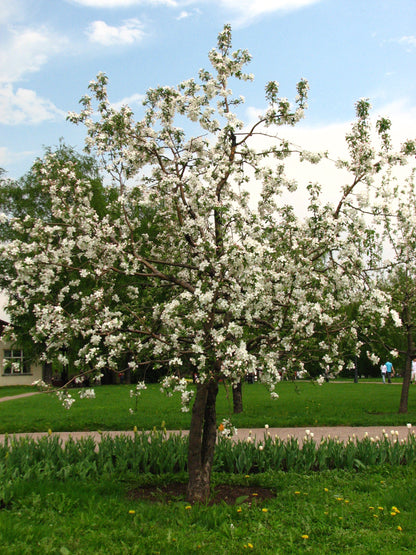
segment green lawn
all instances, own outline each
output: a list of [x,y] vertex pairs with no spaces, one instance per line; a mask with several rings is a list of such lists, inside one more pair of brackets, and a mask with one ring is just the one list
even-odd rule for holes
[[129,492],[144,481],[139,477],[134,483],[103,478],[100,482],[74,481],[61,482],[40,480],[21,483],[18,496],[9,508],[0,511],[0,542],[3,554],[106,554],[110,555],[127,554],[201,554],[230,555],[248,553],[265,555],[309,553],[320,554],[383,554],[414,553],[416,542],[416,504],[416,467],[400,467],[395,469],[383,467],[361,472],[333,471],[314,474],[280,473],[261,475],[255,479],[229,476],[228,481],[246,480],[257,486],[267,486],[275,491],[276,497],[260,505],[254,503],[250,506],[240,500],[236,505],[190,506],[182,499],[169,503],[154,503],[132,499]]
[[19,395],[25,393],[31,392],[33,391],[37,391],[37,388],[34,386],[3,386],[1,387],[0,388],[0,398],[11,396]]
[[[416,423],[416,388],[411,387],[409,395],[409,409],[406,415],[398,414],[401,384],[383,385],[379,381],[351,383],[333,382],[319,386],[309,382],[284,382],[278,386],[279,399],[272,400],[268,392],[261,384],[244,385],[244,412],[231,418],[237,428],[262,428],[266,424],[272,427],[291,427],[343,425],[366,426],[383,425],[387,426],[404,425],[408,422]],[[149,385],[147,390],[142,392],[138,402],[138,411],[131,415],[128,408],[134,408],[134,399],[130,398],[129,392],[132,386],[96,386],[96,399],[77,400],[69,411],[64,409],[55,394],[42,394],[0,403],[0,433],[41,431],[114,430],[149,429],[160,427],[163,421],[168,429],[189,429],[190,413],[181,413],[179,397],[168,398],[160,392],[158,385]],[[231,394],[221,387],[218,400],[218,421],[233,414]],[[78,392],[75,388],[70,394],[78,398]]]
[[[182,497],[166,504],[134,499],[131,490],[146,484],[160,484],[173,479],[186,481],[186,474],[154,476],[121,472],[100,471],[97,478],[65,478],[65,468],[60,468],[59,478],[39,447],[37,471],[33,465],[20,472],[12,453],[3,455],[0,464],[0,544],[2,553],[14,555],[55,553],[62,555],[95,553],[105,555],[196,554],[235,555],[252,552],[260,555],[299,554],[382,554],[414,553],[416,542],[416,464],[394,465],[385,463],[372,466],[357,465],[355,470],[338,469],[318,472],[273,471],[250,475],[214,473],[213,484],[226,483],[270,488],[277,496],[261,504],[240,499],[235,505],[191,506]],[[411,387],[408,415],[397,415],[401,389],[399,385],[385,386],[378,383],[328,383],[321,387],[305,382],[280,384],[279,389],[280,398],[273,402],[260,383],[244,387],[244,413],[232,418],[237,427],[338,425],[397,425],[416,421],[415,393]],[[129,394],[130,386],[104,386],[96,388],[97,399],[77,401],[69,411],[62,407],[55,395],[39,395],[0,403],[0,429],[4,432],[59,430],[118,429],[150,429],[164,422],[171,429],[188,427],[190,415],[180,412],[179,398],[165,398],[153,384],[140,396],[137,413],[130,415],[128,409],[135,405]],[[229,416],[232,407],[225,391],[221,390],[218,403],[218,420]],[[26,455],[22,455],[21,466],[25,468]],[[56,455],[51,441],[51,457]],[[79,469],[89,466],[86,459]]]

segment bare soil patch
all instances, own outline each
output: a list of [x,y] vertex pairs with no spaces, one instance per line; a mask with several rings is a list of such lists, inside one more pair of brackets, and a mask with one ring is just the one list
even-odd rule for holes
[[[239,486],[222,484],[214,487],[207,505],[212,505],[224,503],[228,505],[255,504],[260,504],[277,496],[271,489],[255,486]],[[167,503],[175,501],[186,501],[186,495],[187,483],[174,483],[164,484],[166,485],[138,487],[129,491],[128,496],[132,499],[138,499],[153,502]]]

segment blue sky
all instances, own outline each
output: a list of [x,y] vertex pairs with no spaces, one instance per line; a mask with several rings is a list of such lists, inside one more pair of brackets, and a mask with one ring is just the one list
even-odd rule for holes
[[0,5],[0,164],[11,177],[19,177],[27,171],[37,156],[42,155],[43,147],[57,145],[61,136],[69,144],[82,149],[84,130],[66,122],[66,112],[79,110],[79,98],[87,92],[88,83],[102,70],[110,77],[109,94],[113,103],[125,101],[139,111],[138,101],[148,88],[158,85],[175,85],[184,79],[196,76],[200,67],[209,67],[207,55],[224,23],[232,23],[234,48],[248,48],[253,58],[248,70],[255,75],[255,81],[245,90],[247,118],[264,106],[264,84],[272,78],[280,82],[282,95],[293,99],[297,82],[302,76],[310,81],[309,106],[298,139],[318,148],[324,140],[335,145],[353,117],[355,101],[363,97],[369,97],[376,111],[391,117],[398,137],[414,136],[416,120],[416,0],[74,0],[3,0]]

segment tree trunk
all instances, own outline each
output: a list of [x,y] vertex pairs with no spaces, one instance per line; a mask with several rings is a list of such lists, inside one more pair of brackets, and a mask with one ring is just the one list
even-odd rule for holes
[[187,491],[187,498],[190,503],[194,503],[199,502],[203,503],[208,500],[210,493],[210,483],[216,440],[217,429],[216,422],[216,400],[218,392],[218,385],[217,380],[213,379],[205,383],[197,385],[196,395],[192,410],[192,414],[189,437],[188,458],[188,465],[189,479]]
[[403,414],[408,412],[408,396],[410,384],[411,372],[411,355],[408,353],[406,353],[406,361],[405,370],[404,374],[403,379],[401,394],[399,409],[399,413],[403,413]]
[[240,382],[232,387],[233,395],[233,413],[236,414],[243,412],[243,404],[242,389],[242,385],[241,380]]
[[404,372],[399,409],[399,413],[404,414],[408,412],[408,398],[411,376],[411,368],[412,358],[414,355],[414,346],[412,332],[412,326],[410,322],[408,307],[406,303],[403,309],[403,314],[402,318],[406,326],[407,336],[407,348],[406,357],[405,372]]
[[52,383],[52,375],[53,377],[52,368],[52,364],[50,363],[45,363],[42,368],[42,379],[45,383],[50,384]]

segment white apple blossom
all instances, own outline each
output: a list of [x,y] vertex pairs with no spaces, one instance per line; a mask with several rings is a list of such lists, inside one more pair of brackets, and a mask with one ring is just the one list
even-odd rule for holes
[[366,353],[369,359],[374,365],[378,365],[380,361],[380,357],[375,354],[368,351]]
[[68,410],[70,409],[72,405],[75,401],[75,397],[74,399],[71,394],[65,391],[58,391],[57,394],[58,398],[61,402],[64,408]]
[[87,389],[84,389],[80,391],[79,392],[79,398],[82,399],[91,399],[95,398],[95,390],[91,388]]
[[325,381],[325,377],[324,375],[320,375],[317,379],[316,381],[318,385],[322,386]]
[[397,311],[392,309],[390,310],[390,314],[396,327],[402,327],[403,324],[401,319]]
[[238,431],[236,427],[231,423],[230,419],[223,419],[219,427],[219,435],[222,437],[226,439],[231,439],[236,435]]

